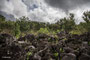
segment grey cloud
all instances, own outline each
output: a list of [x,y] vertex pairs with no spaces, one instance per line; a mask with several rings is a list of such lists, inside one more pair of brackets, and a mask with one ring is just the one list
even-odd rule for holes
[[[7,19],[14,20],[13,18],[15,17],[16,18],[23,17],[21,16],[26,16],[30,18],[30,20],[38,21],[45,22],[51,22],[57,19],[58,17],[58,20],[60,16],[61,16],[58,11],[57,11],[52,8],[49,8],[45,3],[43,0],[0,0],[0,12],[1,10],[0,14],[4,15]],[[57,13],[58,12],[58,15]]]
[[2,16],[6,17],[7,20],[16,20],[14,16],[10,14],[8,14],[4,12],[0,11],[0,15],[4,15]]
[[[90,4],[90,0],[0,0],[0,14],[4,15],[6,18],[13,20],[15,18],[13,17],[18,18],[24,16],[31,18],[29,19],[31,20],[45,22],[51,22],[52,23],[56,21],[54,20],[59,20],[61,18],[66,17],[65,11],[68,11],[67,10],[72,13],[73,13],[74,11],[76,15],[80,17],[82,16],[82,11],[86,11],[88,9],[90,10],[90,7],[87,7],[87,9],[85,7],[85,10],[81,8],[80,6],[84,5],[89,6]],[[80,7],[79,9],[75,8],[77,7]],[[58,8],[59,8],[59,9],[55,9],[56,8]],[[56,7],[55,8],[54,8],[52,7]],[[63,9],[61,10],[58,10],[61,9]],[[62,11],[62,10],[64,10],[64,11]],[[71,11],[72,9],[72,12]]]
[[80,7],[84,5],[90,5],[90,0],[45,0],[46,3],[51,6],[57,8],[61,9],[65,11],[70,10],[75,8]]
[[22,16],[27,16],[27,6],[20,0],[0,0],[0,11],[1,11],[9,15],[13,15],[15,18],[18,18]]

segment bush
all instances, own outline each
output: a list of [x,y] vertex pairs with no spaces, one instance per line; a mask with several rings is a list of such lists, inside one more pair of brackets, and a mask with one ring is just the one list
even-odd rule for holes
[[33,55],[32,54],[32,52],[28,52],[27,55],[27,59],[25,60],[29,60],[29,56]]
[[40,28],[41,29],[37,32],[39,33],[44,33],[48,34],[49,32],[47,28]]
[[21,33],[20,28],[20,27],[16,22],[15,24],[15,29],[12,31],[14,31],[14,35],[16,36],[17,39],[19,37]]

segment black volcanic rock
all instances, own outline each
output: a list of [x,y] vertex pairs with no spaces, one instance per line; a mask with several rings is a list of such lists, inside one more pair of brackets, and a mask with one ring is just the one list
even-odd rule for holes
[[72,53],[69,53],[65,55],[62,59],[63,60],[76,60],[76,55]]
[[15,41],[14,37],[8,34],[0,34],[0,46],[1,44],[4,45],[2,44],[10,45]]
[[[59,35],[56,39],[56,37],[51,35],[52,36],[50,36],[46,34],[40,34],[36,36],[32,34],[28,34],[23,37],[20,37],[20,38],[16,40],[15,37],[12,36],[8,34],[0,34],[0,59],[3,60],[28,60],[26,59],[31,60],[50,60],[48,59],[57,60],[61,60],[59,59],[66,60],[90,60],[90,40],[89,42],[90,37],[90,33],[86,32],[88,33],[86,33],[79,35],[72,34],[68,34],[65,36],[64,37],[65,38],[60,39],[60,37]],[[63,36],[63,34],[62,36],[61,34],[62,38]],[[21,42],[26,42],[24,43]]]
[[20,45],[14,42],[16,41],[14,37],[8,34],[0,34],[0,60],[22,60],[24,57],[25,53],[24,49],[20,46],[18,46]]

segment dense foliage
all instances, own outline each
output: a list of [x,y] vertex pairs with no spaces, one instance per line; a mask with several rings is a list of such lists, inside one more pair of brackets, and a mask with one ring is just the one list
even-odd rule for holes
[[41,22],[31,21],[26,17],[22,17],[18,19],[15,20],[17,21],[6,20],[4,16],[0,15],[0,33],[8,33],[13,35],[17,37],[22,36],[26,34],[31,33],[35,34],[40,33],[55,34],[58,32],[63,31],[64,31],[74,34],[81,34],[85,32],[89,32],[90,30],[90,11],[86,11],[88,12],[84,12],[83,15],[83,20],[86,22],[81,22],[81,23],[77,25],[78,24],[75,24],[74,14],[70,14],[70,15],[67,19],[66,17],[61,19],[55,23],[53,24]]

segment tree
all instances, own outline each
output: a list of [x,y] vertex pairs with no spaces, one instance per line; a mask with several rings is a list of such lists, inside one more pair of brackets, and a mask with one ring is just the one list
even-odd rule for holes
[[64,30],[64,31],[68,32],[75,28],[75,23],[74,14],[70,14],[70,16],[71,17],[67,18],[60,19],[60,29]]
[[5,17],[1,15],[0,16],[0,29],[4,28],[3,27],[2,25],[5,21]]
[[83,17],[84,21],[88,23],[89,21],[90,23],[90,11],[85,12],[83,13]]
[[20,30],[20,25],[19,27],[18,23],[15,23],[14,35],[15,35],[17,39],[20,35],[21,31]]
[[20,27],[20,31],[22,32],[26,32],[30,29],[30,25],[28,24],[29,22],[28,23],[28,18],[24,17],[21,17],[20,19],[15,22],[18,23]]
[[5,21],[5,17],[1,15],[0,16],[0,22]]
[[89,32],[90,30],[90,11],[85,12],[83,14],[83,18],[86,23],[82,25],[85,26],[84,28]]

